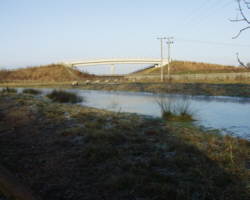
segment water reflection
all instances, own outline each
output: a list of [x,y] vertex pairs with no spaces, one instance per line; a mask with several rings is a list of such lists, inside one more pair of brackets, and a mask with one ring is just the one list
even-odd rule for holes
[[[195,123],[198,125],[213,129],[221,129],[225,133],[229,134],[233,134],[237,136],[246,138],[250,140],[250,132],[249,134],[250,126],[249,120],[250,118],[250,98],[218,97],[189,96],[188,96],[189,101],[191,107],[195,114],[195,118],[199,120]],[[145,115],[149,115],[157,117],[161,116],[161,111],[159,107],[156,102],[156,95],[149,93],[127,92],[117,92],[95,91],[79,91],[79,94],[84,96],[87,98],[87,102],[83,104],[88,106],[112,110],[115,111],[118,107],[124,112],[130,112],[137,113]],[[174,100],[182,99],[187,97],[187,95],[172,95],[164,95],[164,98],[168,98]]]
[[[191,107],[195,114],[195,118],[199,120],[195,124],[208,128],[217,129],[221,129],[223,133],[232,134],[235,136],[243,137],[250,140],[250,98],[228,97],[223,97],[219,96],[215,97],[205,96],[192,96],[176,94],[168,94],[163,96],[165,98],[175,100],[186,98],[188,97]],[[135,113],[157,117],[161,116],[161,111],[156,102],[157,95],[155,94],[143,92],[113,92],[89,90],[82,90],[74,89],[69,91],[75,92],[84,97],[87,100],[81,104],[97,108],[106,109],[118,112],[118,111]],[[53,89],[41,89],[45,95]],[[18,89],[20,93],[23,89]]]

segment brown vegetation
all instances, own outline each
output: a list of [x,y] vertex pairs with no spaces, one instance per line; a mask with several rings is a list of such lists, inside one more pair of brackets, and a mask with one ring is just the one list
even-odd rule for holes
[[6,82],[27,81],[31,81],[50,82],[72,81],[88,78],[88,79],[94,76],[87,73],[84,73],[74,69],[66,67],[63,65],[57,64],[53,64],[51,65],[35,67],[29,67],[21,69],[11,70],[1,70],[0,73],[0,82]]
[[[243,67],[229,66],[225,65],[213,64],[196,62],[184,61],[172,61],[171,64],[171,74],[180,74],[199,73],[218,73],[245,72],[250,72],[250,69]],[[138,72],[141,74],[159,74],[160,72],[160,68],[151,68]],[[165,66],[165,73],[167,70],[167,66]]]

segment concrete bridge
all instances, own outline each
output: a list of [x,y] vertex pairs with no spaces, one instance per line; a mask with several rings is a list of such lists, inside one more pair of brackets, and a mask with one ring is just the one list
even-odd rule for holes
[[155,67],[159,67],[162,65],[160,64],[166,65],[168,62],[166,58],[165,60],[164,58],[163,63],[161,63],[161,59],[153,58],[114,58],[110,59],[102,59],[84,60],[76,61],[66,62],[59,63],[69,67],[79,66],[80,67],[89,66],[106,65],[110,65],[111,67],[111,74],[114,74],[115,72],[115,65],[120,64],[148,64],[155,65]]

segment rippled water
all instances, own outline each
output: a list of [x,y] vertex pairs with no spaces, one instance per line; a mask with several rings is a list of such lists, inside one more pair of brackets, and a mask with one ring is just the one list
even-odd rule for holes
[[[245,138],[250,140],[250,98],[226,97],[214,96],[216,97],[198,96],[188,96],[191,108],[192,109],[197,120],[196,124],[211,129],[220,129],[223,133]],[[84,97],[87,100],[81,104],[92,107],[105,109],[114,111],[135,113],[157,117],[161,117],[161,112],[160,107],[156,104],[157,95],[152,93],[132,92],[102,91],[73,89],[75,90],[69,90],[75,92]],[[170,94],[164,96],[164,98],[177,100],[188,97],[184,95],[176,95]],[[41,89],[45,93],[49,92],[52,89]]]

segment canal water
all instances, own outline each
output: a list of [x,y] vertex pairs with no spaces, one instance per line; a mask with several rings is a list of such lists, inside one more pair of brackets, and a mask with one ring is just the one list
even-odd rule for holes
[[117,92],[77,90],[78,94],[86,99],[82,104],[87,106],[115,111],[118,112],[128,112],[135,113],[157,117],[161,117],[161,110],[158,104],[159,100],[160,99],[167,102],[178,102],[181,106],[182,102],[189,105],[189,109],[197,120],[195,123],[200,126],[210,129],[220,129],[222,133],[245,138],[250,140],[250,98],[225,97],[215,96],[217,97],[195,96],[188,96],[175,94],[163,95],[165,96],[160,95],[160,97],[155,94],[138,92]]
[[[167,94],[158,96],[158,95],[152,93],[134,92],[103,91],[89,90],[73,89],[68,91],[74,92],[83,97],[86,100],[80,104],[91,107],[105,109],[118,112],[127,112],[159,117],[161,116],[161,110],[158,104],[159,100],[160,99],[167,102],[183,102],[187,103],[196,120],[195,124],[208,129],[220,129],[223,134],[229,134],[237,137],[241,137],[250,140],[250,98],[229,97],[219,96],[212,97],[210,96],[189,96],[177,94]],[[41,89],[45,95],[47,93],[52,89]],[[19,89],[20,92],[23,89]]]

